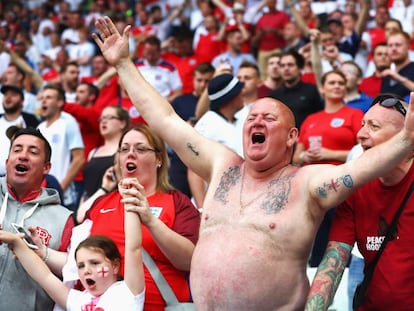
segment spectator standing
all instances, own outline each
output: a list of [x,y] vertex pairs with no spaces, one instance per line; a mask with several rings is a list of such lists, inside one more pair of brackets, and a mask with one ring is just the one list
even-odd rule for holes
[[108,168],[113,166],[115,162],[115,156],[117,152],[120,139],[124,132],[129,129],[130,121],[128,113],[125,109],[117,106],[107,106],[102,112],[99,118],[99,127],[98,132],[103,139],[103,143],[90,151],[86,158],[88,159],[83,171],[85,176],[88,176],[85,180],[85,188],[84,199],[87,199],[95,193],[100,187],[105,173]]
[[292,50],[282,53],[279,64],[281,77],[283,81],[283,85],[277,89],[269,93],[269,97],[277,99],[285,103],[291,109],[295,116],[296,126],[299,129],[303,121],[309,114],[322,110],[323,108],[322,100],[316,86],[312,84],[302,82],[301,77],[301,70],[304,65],[304,58],[297,52]]
[[161,58],[161,42],[156,36],[149,36],[144,42],[144,46],[142,59],[136,62],[136,66],[150,84],[164,97],[170,101],[182,93],[182,83],[177,68],[172,64]]
[[255,33],[252,39],[252,44],[257,48],[257,56],[259,68],[262,75],[266,72],[266,61],[268,56],[273,53],[280,50],[286,46],[283,37],[283,28],[291,18],[284,12],[276,9],[276,0],[266,0],[267,13],[262,14],[255,27]]
[[270,54],[267,60],[266,74],[266,78],[263,82],[258,88],[258,98],[267,97],[270,93],[270,92],[275,90],[282,86],[283,82],[282,77],[281,79],[279,64],[281,53]]
[[61,86],[65,93],[65,101],[68,103],[76,103],[76,91],[79,84],[79,66],[75,61],[71,61],[62,66],[59,77],[60,77]]
[[72,49],[75,49],[78,43],[80,42],[79,33],[80,28],[83,26],[83,22],[82,17],[80,11],[78,11],[72,10],[74,11],[70,11],[67,15],[67,19],[68,27],[64,29],[62,33],[61,34],[61,38],[62,44],[67,51],[68,51],[69,55],[72,55]]
[[79,36],[79,43],[74,47],[70,51],[69,58],[70,56],[70,61],[75,61],[79,66],[79,79],[92,75],[92,59],[95,54],[95,45],[89,41],[89,36],[90,30],[86,27],[82,27],[78,30]]
[[[371,264],[379,249],[392,222],[394,216],[399,208],[404,197],[414,180],[414,175],[412,150],[402,159],[394,163],[394,167],[386,171],[378,178],[364,185],[353,193],[337,208],[329,239],[329,243],[322,262],[314,279],[308,298],[307,310],[313,310],[314,304],[317,300],[321,310],[326,310],[330,303],[340,282],[342,274],[348,262],[355,241],[364,258],[366,268]],[[376,265],[362,305],[356,310],[409,310],[413,302],[412,290],[414,285],[410,280],[414,264],[412,258],[412,248],[406,246],[411,244],[412,236],[412,220],[410,216],[414,207],[414,196],[411,194],[397,224],[396,231],[392,235]],[[365,115],[358,136],[364,152],[390,139],[398,133],[403,127],[407,104],[399,98],[393,95],[381,95],[374,99],[372,106]],[[412,97],[410,105],[414,104]]]
[[[142,220],[143,247],[153,259],[180,302],[185,302],[189,300],[190,295],[187,276],[195,243],[197,242],[200,217],[199,213],[185,195],[176,190],[172,190],[168,180],[168,158],[166,150],[166,145],[148,126],[141,124],[127,131],[120,140],[118,149],[120,178],[137,178],[142,186],[145,196],[140,198],[149,202],[141,207],[139,213]],[[92,220],[91,235],[103,234],[113,239],[119,248],[122,257],[121,262],[121,276],[124,272],[124,231],[122,225],[124,217],[124,208],[119,191],[115,191],[105,194],[105,189],[100,188],[97,194],[101,196],[96,199],[97,195],[91,197],[93,204],[86,217]],[[145,270],[145,310],[164,311],[165,303],[155,283],[146,268]],[[114,168],[110,167],[103,178],[111,179],[111,172]],[[80,213],[85,213],[85,209],[81,209]],[[112,181],[114,187],[117,183]]]
[[243,37],[241,31],[237,28],[238,29],[233,29],[227,32],[226,38],[227,44],[227,50],[220,54],[215,57],[212,62],[213,66],[217,69],[220,66],[227,65],[231,67],[232,73],[236,74],[237,73],[242,62],[245,61],[256,63],[256,60],[252,54],[248,53],[243,53],[242,51]]
[[410,61],[409,55],[410,47],[410,38],[408,34],[404,32],[392,32],[387,38],[387,48],[388,54],[391,64],[389,69],[385,69],[382,73],[383,77],[381,87],[381,93],[392,93],[404,97],[409,95],[410,91],[414,90],[414,62]]
[[0,231],[0,242],[7,243],[9,248],[13,250],[13,254],[18,258],[25,271],[41,286],[60,307],[71,310],[111,309],[121,309],[127,311],[143,310],[145,285],[141,249],[142,238],[140,217],[135,212],[140,205],[133,203],[139,198],[140,190],[138,182],[129,180],[123,180],[120,186],[126,211],[124,224],[125,232],[125,278],[118,282],[121,256],[114,241],[104,236],[96,236],[90,237],[80,243],[75,252],[75,258],[80,281],[85,290],[81,291],[70,288],[51,272],[45,263],[24,243],[18,234]]
[[73,182],[75,177],[82,168],[85,160],[84,153],[84,146],[78,124],[74,118],[67,113],[62,111],[65,101],[64,92],[60,87],[50,84],[45,86],[42,95],[42,115],[45,120],[39,124],[38,128],[52,146],[54,152],[51,159],[52,166],[50,173],[56,177],[60,184],[64,192],[64,205],[74,211],[77,209],[76,202],[77,197],[74,183]]
[[218,22],[216,18],[212,14],[205,16],[202,27],[198,27],[194,35],[193,44],[194,52],[197,56],[200,62],[211,62],[217,55],[221,53],[224,48],[224,44],[218,37]]
[[172,64],[177,68],[182,84],[182,93],[186,94],[193,92],[193,81],[194,71],[196,67],[200,62],[198,56],[193,52],[192,45],[192,41],[193,35],[185,28],[175,32],[172,37],[172,50],[166,52],[162,54],[162,58],[168,62]]
[[373,99],[364,93],[360,92],[358,88],[362,80],[362,76],[363,74],[361,69],[356,62],[350,61],[342,63],[341,70],[344,74],[346,78],[346,94],[344,99],[346,106],[359,109],[364,113],[368,110]]
[[[299,165],[310,164],[329,164],[338,165],[344,163],[349,152],[356,143],[356,135],[360,127],[363,114],[361,110],[345,106],[344,100],[346,92],[346,77],[342,72],[334,71],[324,74],[321,80],[321,93],[324,99],[324,110],[308,115],[300,127],[298,142],[293,157],[293,161]],[[315,240],[309,262],[310,267],[317,267],[322,259],[328,240],[328,236],[334,213],[334,209],[328,211],[319,227]]]
[[6,133],[7,129],[11,126],[15,125],[21,128],[31,127],[36,128],[39,122],[35,115],[24,112],[23,109],[24,93],[22,89],[13,85],[6,85],[6,84],[1,87],[2,99],[2,107],[4,112],[0,114],[0,144],[2,147],[0,153],[0,175],[2,176],[6,174],[6,160],[9,152],[10,140]]
[[[1,193],[0,197],[1,205],[0,222],[2,231],[13,231],[11,223],[16,222],[26,228],[31,227],[40,237],[46,251],[39,255],[49,265],[48,258],[58,254],[52,250],[57,250],[66,252],[69,245],[71,232],[74,224],[70,211],[61,206],[57,191],[49,188],[41,188],[44,175],[49,172],[51,164],[50,160],[52,149],[48,142],[39,131],[32,128],[19,129],[11,139],[11,146],[6,166],[7,173],[5,177],[0,178],[1,182]],[[41,288],[22,268],[20,262],[15,260],[13,254],[5,247],[0,247],[0,266],[1,270],[0,279],[0,295],[8,299],[2,299],[1,307],[8,310],[23,311],[31,310],[38,311],[49,311],[53,309],[54,303],[48,295]],[[61,276],[61,269],[49,266],[56,275]]]
[[[7,68],[3,75],[2,80],[2,85],[13,85],[17,87],[22,89],[24,97],[23,107],[23,111],[27,113],[34,114],[38,113],[38,105],[37,100],[35,95],[24,88],[25,82],[26,73],[21,69],[14,63],[10,63]],[[2,108],[0,108],[0,113],[3,113]],[[0,94],[0,101],[2,100],[2,96]]]
[[[223,73],[216,76],[208,83],[208,96],[210,104],[210,110],[205,113],[197,122],[194,127],[198,133],[212,140],[224,145],[240,155],[242,155],[242,150],[239,145],[239,136],[238,129],[236,125],[236,114],[243,106],[243,100],[241,94],[244,84],[231,74],[227,73]],[[207,187],[206,180],[189,170],[188,177],[190,188],[198,209],[202,209]]]
[[390,67],[390,60],[387,51],[387,46],[385,42],[377,44],[373,51],[373,57],[372,59],[375,66],[375,72],[371,76],[363,78],[359,86],[359,90],[364,93],[371,97],[375,97],[381,92],[382,80],[382,72]]
[[[87,159],[90,151],[98,146],[102,143],[102,138],[99,132],[99,118],[100,114],[98,109],[94,106],[99,94],[99,89],[93,84],[81,82],[77,87],[76,92],[76,103],[65,103],[62,110],[72,115],[78,123],[84,146],[84,158]],[[75,187],[77,196],[76,199],[76,204],[79,205],[80,200],[84,192],[84,184],[85,176],[82,168],[74,179]],[[92,175],[86,175],[88,179]]]

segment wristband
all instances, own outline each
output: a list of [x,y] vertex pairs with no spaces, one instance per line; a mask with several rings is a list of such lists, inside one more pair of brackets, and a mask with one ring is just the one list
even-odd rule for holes
[[103,190],[107,195],[110,191],[102,186],[101,185],[100,189]]

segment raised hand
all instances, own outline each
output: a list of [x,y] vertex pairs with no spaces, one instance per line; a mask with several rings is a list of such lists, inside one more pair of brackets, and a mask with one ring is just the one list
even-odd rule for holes
[[126,212],[133,212],[138,213],[140,217],[143,224],[148,225],[154,217],[151,212],[146,196],[144,187],[140,184],[136,178],[123,178],[118,184],[119,193],[121,194],[122,198],[121,202],[123,203]]
[[123,29],[122,37],[115,25],[110,18],[106,16],[106,17],[97,19],[95,26],[99,33],[99,37],[96,33],[92,33],[92,37],[102,52],[104,56],[108,63],[114,66],[118,65],[122,60],[129,59],[129,33],[131,28],[130,24]]

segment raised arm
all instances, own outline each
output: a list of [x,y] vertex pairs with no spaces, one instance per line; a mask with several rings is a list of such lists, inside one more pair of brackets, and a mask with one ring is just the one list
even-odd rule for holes
[[309,34],[311,47],[311,56],[312,68],[315,74],[318,89],[322,88],[321,87],[321,80],[323,73],[322,63],[321,59],[320,46],[319,37],[320,39],[320,32],[316,29],[311,29],[313,30],[309,30]]
[[410,101],[405,118],[404,128],[400,132],[390,139],[364,152],[361,156],[354,160],[338,166],[329,166],[325,169],[321,169],[321,166],[310,166],[302,168],[307,170],[306,175],[310,176],[307,189],[316,201],[316,208],[328,209],[337,205],[345,199],[352,191],[371,180],[385,174],[392,168],[396,166],[407,157],[412,156],[414,148],[414,91],[410,95]]
[[125,179],[120,181],[119,186],[119,191],[123,198],[121,201],[124,205],[125,211],[124,215],[125,219],[124,225],[125,237],[125,266],[124,281],[133,294],[135,296],[143,292],[145,285],[145,281],[142,256],[142,234],[140,217],[138,213],[142,200],[147,200],[141,192],[143,188],[136,179]]
[[4,41],[0,40],[0,52],[3,51],[9,53],[12,62],[21,70],[26,74],[31,77],[33,85],[34,85],[37,90],[41,89],[44,83],[44,81],[40,75],[22,58],[15,52],[7,47]]
[[293,0],[284,0],[284,3],[286,7],[290,10],[291,15],[294,19],[295,22],[297,26],[302,32],[304,36],[308,36],[309,34],[309,30],[310,30],[305,21],[295,7],[294,2]]
[[366,27],[366,23],[369,17],[369,11],[371,4],[371,0],[362,0],[361,3],[361,7],[358,18],[356,23],[355,30],[357,32],[358,36],[361,36],[363,32]]
[[177,115],[171,106],[143,77],[137,69],[129,57],[128,38],[131,26],[127,26],[121,36],[109,16],[104,19],[97,19],[96,26],[100,34],[100,39],[97,34],[93,34],[93,37],[108,62],[115,67],[122,82],[136,108],[151,127],[167,143],[174,149],[186,165],[190,167],[199,174],[208,177],[213,167],[213,161],[218,161],[217,157],[211,157],[211,155],[224,149],[220,144],[212,144],[205,138],[200,135],[188,124]]
[[0,243],[7,243],[9,247],[13,252],[23,267],[33,280],[35,280],[50,296],[57,304],[64,308],[66,307],[66,302],[69,292],[69,288],[64,285],[50,270],[47,266],[34,251],[28,248],[19,235],[2,230],[0,230]]
[[324,256],[317,270],[317,272],[312,282],[305,309],[306,311],[310,311],[319,310],[317,311],[327,310],[333,300],[335,294],[339,285],[344,271],[350,256],[352,248],[350,245],[342,243],[330,241],[327,246]]

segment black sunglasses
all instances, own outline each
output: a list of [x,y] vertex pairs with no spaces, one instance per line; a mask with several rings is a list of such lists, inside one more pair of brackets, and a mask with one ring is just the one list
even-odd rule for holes
[[372,103],[371,107],[378,103],[380,105],[384,107],[390,108],[393,107],[405,117],[406,113],[406,109],[405,108],[400,101],[396,98],[387,98],[383,100],[380,99]]

